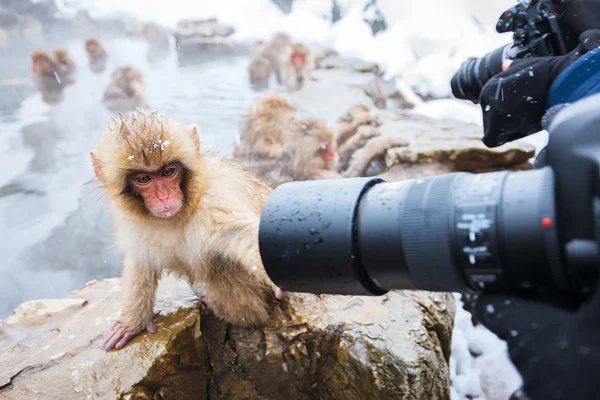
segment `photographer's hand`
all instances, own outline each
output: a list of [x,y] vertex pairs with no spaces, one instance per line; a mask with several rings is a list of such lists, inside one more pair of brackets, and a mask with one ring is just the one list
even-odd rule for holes
[[495,147],[542,130],[541,121],[546,109],[548,92],[554,80],[570,65],[587,52],[600,46],[600,30],[589,30],[580,35],[580,45],[570,53],[564,56],[550,57],[535,57],[515,60],[511,63],[502,65],[506,70],[490,79],[483,88],[479,100],[483,111],[484,133],[483,141],[489,147]]
[[530,400],[575,399],[596,399],[600,393],[600,291],[597,290],[593,298],[577,312],[572,313],[546,305],[502,295],[486,295],[479,299],[476,308],[476,314],[479,321],[502,339],[507,341],[510,357],[524,379],[524,390]]

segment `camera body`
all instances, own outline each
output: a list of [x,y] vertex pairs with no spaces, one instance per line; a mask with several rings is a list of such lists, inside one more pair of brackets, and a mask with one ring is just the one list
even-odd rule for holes
[[[513,32],[513,43],[499,48],[480,58],[470,58],[462,64],[460,68],[451,80],[451,85],[454,96],[460,99],[469,100],[477,105],[481,91],[486,82],[494,76],[502,71],[502,65],[505,60],[532,57],[555,56],[564,55],[575,48],[578,42],[577,32],[569,23],[564,10],[564,2],[547,0],[530,0],[521,2],[503,13],[497,22],[496,29],[498,33]],[[559,8],[558,3],[563,4]]]
[[550,138],[547,150],[548,166],[532,171],[486,173],[482,174],[455,173],[413,180],[387,183],[377,178],[364,178],[293,182],[280,185],[268,199],[263,210],[259,232],[259,248],[266,271],[275,284],[287,291],[337,294],[380,295],[391,289],[413,289],[469,293],[499,292],[537,299],[566,297],[583,301],[592,290],[597,280],[600,252],[598,244],[600,207],[599,193],[600,141],[597,133],[600,128],[600,94],[587,97],[560,112],[549,128]]

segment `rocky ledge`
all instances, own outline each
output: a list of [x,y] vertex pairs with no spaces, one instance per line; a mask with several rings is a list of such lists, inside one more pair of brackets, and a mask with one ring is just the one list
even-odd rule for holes
[[422,292],[394,292],[382,297],[353,297],[288,294],[283,304],[284,313],[270,326],[260,329],[243,329],[227,325],[205,310],[186,282],[169,276],[161,281],[156,308],[158,333],[142,334],[121,350],[106,352],[101,348],[104,334],[120,311],[121,279],[92,281],[63,299],[30,301],[19,306],[9,318],[0,323],[0,398],[5,399],[256,399],[450,399],[449,367],[450,343],[455,305],[451,295]]

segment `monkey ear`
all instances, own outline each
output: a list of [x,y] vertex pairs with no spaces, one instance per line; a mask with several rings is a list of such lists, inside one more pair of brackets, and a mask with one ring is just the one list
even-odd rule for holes
[[200,152],[200,142],[199,135],[197,129],[195,125],[192,125],[191,128],[192,128],[190,134],[197,151]]
[[100,161],[97,157],[93,152],[90,152],[90,154],[94,170],[95,173],[98,178],[99,179],[100,179],[102,168]]

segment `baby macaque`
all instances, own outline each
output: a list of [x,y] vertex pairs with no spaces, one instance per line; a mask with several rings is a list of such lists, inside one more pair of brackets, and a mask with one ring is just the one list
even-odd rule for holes
[[249,75],[251,84],[258,85],[262,87],[266,87],[270,78],[272,70],[270,61],[263,57],[260,56],[253,58],[249,66]]
[[191,283],[203,283],[206,289],[208,307],[227,322],[244,326],[258,326],[267,323],[275,310],[276,299],[282,299],[283,293],[269,279],[262,264],[258,246],[258,232],[261,210],[271,190],[231,161],[200,152],[199,138],[196,128],[188,127],[154,113],[136,110],[111,123],[91,157],[96,176],[102,183],[112,204],[117,243],[125,253],[123,276],[124,302],[120,320],[111,327],[104,345],[105,350],[122,347],[133,337],[143,331],[156,332],[153,322],[153,309],[158,281],[164,270],[188,277]]
[[88,38],[85,42],[85,48],[87,53],[89,57],[89,65],[92,72],[97,73],[102,73],[106,69],[107,59],[107,54],[105,50],[99,41],[95,38]]
[[335,171],[338,156],[333,143],[334,133],[332,129],[328,127],[325,121],[317,118],[306,118],[291,122],[286,129],[284,137],[284,147],[285,155],[282,161],[282,176],[294,181],[318,179],[338,178],[342,176]]
[[138,107],[145,107],[146,103],[144,84],[144,80],[142,72],[132,67],[127,66],[118,68],[112,73],[111,80],[105,90],[103,97],[103,102],[110,111],[117,112],[130,111]]
[[74,63],[68,51],[65,49],[59,48],[61,49],[54,49],[53,53],[55,61],[55,69],[57,74],[64,86],[69,85],[75,83],[75,76],[76,68]]
[[283,155],[284,151],[283,146],[283,133],[287,124],[295,118],[296,114],[296,109],[288,98],[274,93],[270,93],[259,97],[249,109],[244,117],[240,139],[240,143],[236,148],[234,152],[234,157],[248,160],[255,159],[280,159]]
[[55,105],[61,102],[64,98],[63,89],[65,84],[60,79],[57,72],[55,63],[51,56],[46,52],[41,50],[36,50],[31,53],[32,67],[32,72],[35,86],[42,96],[42,98],[48,105]]
[[307,81],[311,79],[311,74],[315,67],[315,59],[311,50],[303,44],[295,43],[282,52],[278,62],[281,81],[289,90],[296,90],[301,88]]

